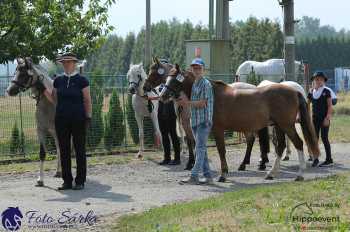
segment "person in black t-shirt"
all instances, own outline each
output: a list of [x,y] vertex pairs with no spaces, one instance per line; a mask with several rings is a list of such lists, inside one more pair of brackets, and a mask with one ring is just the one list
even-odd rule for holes
[[[332,113],[333,109],[332,108],[332,100],[331,91],[324,85],[327,80],[327,76],[322,72],[317,72],[313,74],[312,79],[314,87],[308,94],[308,98],[312,104],[312,117],[317,136],[319,137],[321,131],[321,138],[325,148],[326,154],[326,160],[318,166],[328,166],[334,164],[331,155],[331,148],[328,137],[329,130]],[[315,160],[316,162],[317,165],[318,160]]]
[[[158,112],[158,122],[162,137],[162,141],[164,153],[164,159],[158,164],[163,165],[177,165],[181,164],[180,155],[180,144],[178,136],[176,130],[176,119],[177,119],[174,105],[173,101],[172,101],[166,103],[159,101]],[[170,142],[169,135],[172,142],[175,155],[173,160],[171,160],[171,155]],[[151,99],[157,99],[160,97],[154,97]],[[158,90],[161,91],[161,88]]]
[[[57,61],[63,65],[64,70],[64,74],[57,77],[54,81],[51,101],[56,102],[55,127],[58,139],[61,154],[62,176],[64,183],[58,190],[63,190],[70,189],[79,190],[83,189],[86,179],[86,171],[87,167],[86,160],[85,142],[86,138],[86,129],[91,121],[91,100],[89,82],[85,77],[76,72],[76,64],[78,60],[75,54],[71,53],[66,53],[58,58]],[[76,154],[77,172],[74,189],[72,185],[73,180],[71,168],[71,136],[73,139],[73,143]]]

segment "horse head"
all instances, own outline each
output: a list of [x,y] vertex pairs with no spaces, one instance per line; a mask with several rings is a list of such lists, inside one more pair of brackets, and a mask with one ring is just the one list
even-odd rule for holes
[[19,92],[23,92],[30,88],[35,86],[40,78],[35,68],[34,67],[32,59],[28,57],[24,58],[17,58],[17,65],[16,69],[15,74],[10,84],[6,90],[9,96],[14,96],[18,94]]
[[143,68],[143,64],[141,63],[136,65],[130,64],[130,66],[129,70],[127,74],[128,83],[129,83],[128,89],[128,93],[130,94],[134,94],[138,93],[139,95],[143,96],[143,87],[145,80],[147,76]]
[[166,102],[170,100],[179,98],[179,95],[180,97],[182,91],[187,92],[186,90],[190,89],[191,88],[195,78],[194,77],[192,72],[186,71],[182,71],[179,66],[180,65],[176,64],[175,67],[170,70],[166,82],[165,86],[162,91],[160,95],[162,102]]
[[156,56],[155,58],[154,56],[152,65],[150,66],[150,70],[147,78],[144,84],[143,89],[145,92],[149,92],[154,88],[160,85],[161,84],[166,82],[167,75],[172,67],[173,67],[173,65],[168,63],[166,60],[159,60]]

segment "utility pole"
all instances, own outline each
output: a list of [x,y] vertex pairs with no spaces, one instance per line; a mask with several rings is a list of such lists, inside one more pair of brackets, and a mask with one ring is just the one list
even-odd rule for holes
[[294,20],[294,0],[282,0],[280,3],[284,10],[284,50],[285,68],[286,80],[295,81],[295,46],[294,25],[295,21]]
[[148,69],[150,65],[151,57],[151,5],[150,0],[146,0],[146,23],[145,42],[145,63],[144,65],[148,73]]
[[213,39],[214,35],[214,0],[209,0],[209,39]]

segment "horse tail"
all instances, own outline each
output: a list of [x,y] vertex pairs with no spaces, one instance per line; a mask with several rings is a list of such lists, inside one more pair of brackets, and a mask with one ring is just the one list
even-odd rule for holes
[[313,156],[316,158],[320,155],[319,144],[318,146],[318,141],[313,123],[312,122],[311,118],[306,101],[302,94],[298,91],[299,106],[300,122],[305,141],[308,147],[309,151],[311,151]]

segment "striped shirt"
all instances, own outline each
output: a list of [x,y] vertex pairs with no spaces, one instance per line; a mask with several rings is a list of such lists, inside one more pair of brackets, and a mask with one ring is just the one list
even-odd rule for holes
[[191,101],[207,100],[207,105],[203,108],[199,108],[191,107],[191,126],[194,127],[199,125],[200,124],[204,123],[208,124],[212,124],[213,112],[214,99],[213,90],[212,86],[209,80],[204,77],[199,80],[194,82],[193,87],[192,85]]

